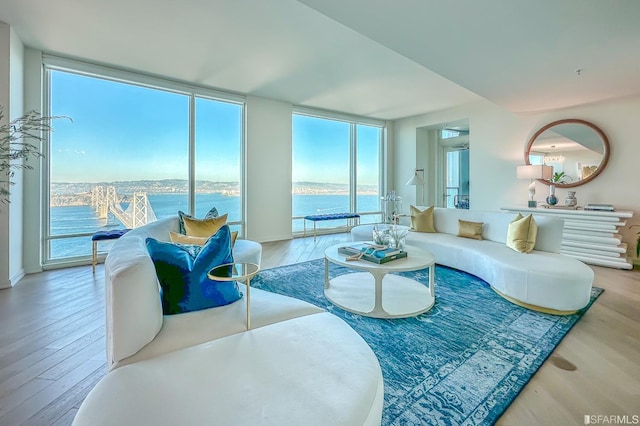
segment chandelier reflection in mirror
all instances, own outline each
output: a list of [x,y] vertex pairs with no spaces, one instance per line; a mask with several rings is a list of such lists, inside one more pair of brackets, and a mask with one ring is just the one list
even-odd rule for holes
[[543,160],[545,164],[550,163],[564,163],[565,161],[565,157],[561,155],[544,155]]

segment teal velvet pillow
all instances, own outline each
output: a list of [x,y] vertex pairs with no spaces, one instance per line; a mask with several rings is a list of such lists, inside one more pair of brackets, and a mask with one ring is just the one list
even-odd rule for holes
[[207,272],[216,266],[233,262],[231,243],[231,235],[228,225],[224,225],[218,232],[209,238],[199,251],[190,246],[159,241],[152,238],[146,238],[146,245],[156,270],[161,289],[161,297],[163,313],[167,315],[195,311],[229,304],[239,300],[242,296],[235,281],[227,282],[210,280],[207,276]]
[[[187,214],[182,211],[178,211],[179,229],[179,233],[185,235],[186,235],[186,231],[184,225],[184,219],[183,219],[185,216],[193,219],[195,218]],[[214,205],[207,213],[203,219],[216,218],[220,215],[219,214],[217,209]]]

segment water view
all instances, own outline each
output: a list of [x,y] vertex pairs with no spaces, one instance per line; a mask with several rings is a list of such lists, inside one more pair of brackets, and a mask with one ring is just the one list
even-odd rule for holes
[[[122,228],[127,227],[109,212],[107,219],[99,219],[95,210],[90,205],[52,206],[50,212],[51,236],[94,232],[104,229]],[[325,214],[349,211],[349,195],[324,195],[294,194],[293,199],[293,217],[315,214]],[[228,213],[228,222],[240,221],[240,197],[225,195],[218,193],[196,194],[196,217],[203,217],[214,205],[221,214]],[[157,219],[175,215],[178,210],[188,211],[188,197],[186,193],[176,193],[164,194],[150,193],[147,197]],[[51,239],[51,258],[59,258],[91,255],[90,237]],[[379,210],[379,197],[375,195],[365,195],[357,197],[360,212],[374,212]],[[318,222],[320,229],[344,225],[344,221]],[[293,232],[303,231],[304,224],[302,219],[293,221]],[[367,221],[371,222],[379,220],[379,214],[361,219],[363,223]],[[100,244],[100,250],[106,249],[108,243]],[[128,207],[128,203],[122,203],[123,210]],[[313,225],[308,221],[308,227]]]

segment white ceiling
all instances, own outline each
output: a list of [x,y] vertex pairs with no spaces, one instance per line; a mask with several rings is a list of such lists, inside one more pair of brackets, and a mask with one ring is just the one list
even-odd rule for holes
[[[514,112],[546,110],[640,93],[640,0],[541,0],[529,1],[497,0],[408,0],[393,2],[386,0],[82,0],[0,0],[0,20],[11,25],[25,45],[54,53],[232,91],[277,99],[295,104],[387,119],[393,119],[457,106],[483,97]],[[584,69],[579,77],[574,70]]]

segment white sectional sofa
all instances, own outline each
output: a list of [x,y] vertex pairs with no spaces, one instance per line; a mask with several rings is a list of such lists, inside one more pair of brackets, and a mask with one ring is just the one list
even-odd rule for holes
[[[561,219],[540,215],[533,215],[539,229],[534,249],[531,253],[518,253],[505,245],[509,223],[515,218],[512,213],[436,208],[434,214],[435,233],[409,232],[405,244],[426,249],[433,254],[438,264],[465,271],[486,281],[497,293],[513,302],[531,309],[557,314],[569,314],[586,306],[589,302],[594,275],[593,269],[574,258],[560,254],[563,226]],[[482,241],[457,236],[459,228],[458,220],[477,222],[483,222]]]
[[[162,425],[219,424],[252,425],[257,424],[380,425],[383,400],[383,380],[378,360],[364,340],[341,319],[307,302],[257,289],[251,289],[251,330],[246,329],[246,304],[244,299],[226,306],[175,315],[163,316],[155,268],[144,244],[147,236],[168,242],[169,231],[178,232],[178,219],[162,219],[129,232],[114,244],[105,264],[107,364],[110,371],[87,396],[74,419],[74,425]],[[234,260],[261,264],[261,244],[238,238],[233,249]]]

